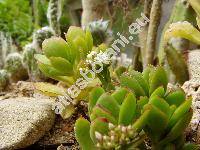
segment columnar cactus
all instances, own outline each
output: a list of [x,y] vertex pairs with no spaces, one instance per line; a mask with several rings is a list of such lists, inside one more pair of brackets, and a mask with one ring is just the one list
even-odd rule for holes
[[41,75],[41,74],[37,65],[37,61],[35,60],[34,55],[37,54],[36,50],[33,44],[34,43],[29,43],[31,44],[27,44],[24,48],[22,56],[23,57],[22,59],[24,67],[26,68],[29,76],[30,80],[35,81],[40,79]]
[[170,148],[177,149],[183,149],[185,146],[183,134],[185,129],[189,123],[192,116],[192,110],[191,108],[192,98],[186,99],[185,94],[181,88],[173,91],[168,91],[167,89],[168,79],[165,70],[160,66],[156,68],[149,66],[141,73],[131,70],[122,74],[120,80],[121,88],[111,93],[105,93],[104,89],[98,87],[92,90],[89,97],[89,114],[91,123],[81,117],[76,123],[75,128],[76,137],[83,150],[102,149],[126,149],[144,147],[144,132],[150,140],[152,149],[158,150]]
[[27,72],[23,65],[22,60],[22,56],[18,53],[12,53],[8,55],[5,61],[5,63],[4,67],[8,72],[10,74],[10,78],[12,82],[16,82],[20,80],[27,79]]
[[89,28],[92,34],[94,41],[94,45],[98,46],[99,45],[103,43],[108,43],[111,39],[112,35],[112,31],[110,30],[108,26],[109,24],[109,22],[108,21],[104,21],[101,19],[102,20],[94,21],[88,24],[88,28]]
[[56,35],[60,35],[60,23],[59,23],[61,15],[61,1],[59,0],[50,0],[49,3],[48,9],[47,16],[50,26],[54,31]]
[[9,76],[7,71],[5,70],[0,70],[0,91],[4,90],[8,84],[9,80]]

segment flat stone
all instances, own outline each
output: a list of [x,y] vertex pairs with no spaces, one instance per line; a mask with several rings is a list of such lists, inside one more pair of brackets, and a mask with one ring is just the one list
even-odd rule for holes
[[51,100],[47,99],[42,99],[30,98],[23,97],[19,98],[13,98],[2,100],[0,102],[0,149],[6,150],[7,149],[11,150],[14,149],[24,148],[35,143],[37,141],[42,137],[44,136],[45,132],[49,131],[53,125],[55,119],[55,115],[54,111],[51,110],[52,102]]
[[190,77],[190,79],[200,79],[200,50],[191,50],[193,51],[189,51],[188,56],[188,66]]

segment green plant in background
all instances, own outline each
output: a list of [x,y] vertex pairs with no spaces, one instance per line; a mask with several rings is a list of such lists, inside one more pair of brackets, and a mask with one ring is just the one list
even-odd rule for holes
[[92,22],[87,25],[88,27],[91,32],[93,39],[95,47],[96,46],[97,46],[103,43],[109,43],[110,40],[111,42],[112,32],[109,28],[108,25],[109,25],[109,21],[104,21],[101,19],[102,20],[94,21]]
[[5,70],[0,70],[0,91],[4,90],[8,84],[9,82],[9,76],[7,71]]
[[27,39],[32,33],[33,26],[32,19],[31,8],[29,5],[29,1],[25,0],[15,0],[17,1],[9,0],[2,0],[4,1],[0,1],[0,27],[1,31],[8,32],[9,32],[17,45],[20,45],[21,42],[27,40]]
[[192,98],[186,99],[185,94],[182,89],[177,89],[169,92],[167,89],[168,80],[167,75],[163,67],[153,67],[149,66],[141,73],[133,70],[123,73],[120,78],[121,88],[111,93],[105,93],[104,89],[100,88],[96,88],[90,93],[89,100],[89,114],[91,123],[81,117],[76,123],[75,128],[76,137],[82,148],[88,150],[97,148],[104,149],[129,149],[143,146],[144,150],[144,134],[140,131],[144,131],[146,136],[150,139],[152,149],[158,150],[163,149],[185,149],[184,132],[190,121],[192,116],[191,104]]
[[22,57],[21,54],[20,54],[16,52],[17,53],[10,53],[6,58],[4,68],[9,74],[10,79],[12,82],[16,82],[20,80],[24,80],[28,78],[27,72],[23,65],[22,61]]

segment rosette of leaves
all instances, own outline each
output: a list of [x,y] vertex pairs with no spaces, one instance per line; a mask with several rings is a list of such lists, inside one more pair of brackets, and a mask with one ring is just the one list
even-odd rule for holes
[[120,149],[124,150],[129,149],[134,149],[139,147],[143,145],[143,141],[145,137],[144,132],[143,134],[142,129],[147,122],[148,117],[151,110],[146,109],[141,115],[140,117],[137,117],[137,103],[135,95],[131,92],[125,88],[120,88],[111,94],[105,92],[103,88],[97,87],[92,90],[89,97],[89,110],[90,122],[83,118],[77,119],[75,126],[75,132],[76,138],[80,145],[83,150],[106,149]]
[[168,80],[166,71],[160,66],[156,67],[156,68],[149,66],[142,73],[132,70],[128,72],[123,73],[120,78],[121,86],[130,89],[135,95],[137,99],[137,106],[138,112],[137,112],[139,116],[147,110],[151,110],[147,120],[147,123],[143,129],[149,138],[151,142],[151,147],[156,150],[165,149],[184,149],[185,144],[184,137],[184,131],[188,125],[191,119],[192,115],[191,102],[192,104],[192,98],[187,99],[183,90],[181,89],[177,89],[173,91],[168,91],[167,88]]
[[110,40],[111,42],[112,32],[109,28],[109,21],[104,21],[101,19],[102,20],[94,21],[88,24],[88,28],[89,28],[92,34],[94,41],[94,45],[97,46],[103,43],[109,43]]
[[59,81],[63,81],[65,83],[69,86],[73,84],[80,75],[79,72],[80,67],[83,66],[83,62],[86,58],[87,54],[92,50],[93,45],[93,41],[91,33],[87,30],[88,31],[83,31],[81,28],[72,26],[73,27],[70,27],[66,35],[66,40],[69,42],[67,42],[63,39],[59,37],[53,37],[44,41],[42,45],[42,49],[44,53],[44,55],[38,54],[35,55],[36,60],[37,58],[39,68],[46,76]]

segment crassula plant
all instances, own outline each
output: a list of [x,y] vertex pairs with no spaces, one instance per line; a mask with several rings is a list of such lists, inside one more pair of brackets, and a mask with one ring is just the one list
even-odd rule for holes
[[156,150],[167,149],[173,150],[185,149],[189,147],[193,147],[190,149],[195,149],[195,145],[185,145],[184,136],[184,131],[190,122],[192,115],[191,103],[192,99],[190,98],[186,99],[185,94],[182,89],[177,89],[171,91],[167,90],[168,79],[165,71],[161,66],[153,67],[149,66],[142,73],[131,70],[120,75],[120,81],[121,87],[113,92],[113,91],[105,93],[104,89],[98,87],[92,90],[89,97],[88,111],[89,110],[90,121],[83,118],[78,119],[75,125],[76,138],[83,150],[102,149],[137,149],[135,148],[144,149],[148,149],[144,143],[145,139],[149,139],[151,148]]
[[79,75],[79,70],[84,64],[83,65],[83,60],[85,60],[87,55],[92,49],[93,45],[93,41],[91,33],[87,30],[88,31],[84,31],[80,28],[76,27],[70,27],[66,35],[66,38],[67,42],[63,39],[59,37],[53,37],[45,40],[42,45],[42,49],[44,53],[44,55],[38,54],[34,57],[38,60],[38,64],[41,71],[47,76],[56,80],[65,82],[68,86],[69,85],[73,84],[80,74]]

